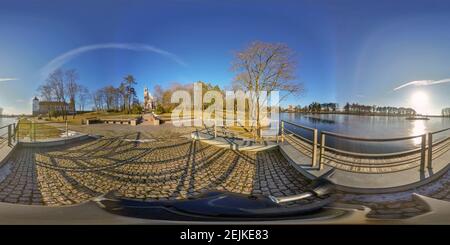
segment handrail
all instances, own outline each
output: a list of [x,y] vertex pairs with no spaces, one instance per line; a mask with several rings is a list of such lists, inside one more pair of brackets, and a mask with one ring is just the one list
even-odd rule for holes
[[420,147],[409,150],[397,152],[385,153],[363,153],[353,152],[342,150],[327,146],[324,146],[325,149],[328,150],[343,154],[344,155],[372,158],[383,158],[403,156],[410,154],[414,154],[419,153],[421,149]]
[[431,132],[431,134],[435,134],[440,133],[445,131],[450,130],[450,128],[445,128],[447,129],[442,129],[437,131]]
[[301,125],[294,123],[283,120],[280,121],[287,123],[288,124],[289,124],[302,128],[307,130],[314,131],[315,129],[310,127]]
[[17,140],[17,130],[16,123],[11,123],[0,127],[0,130],[6,128],[7,130],[6,132],[1,134],[0,137],[0,142],[2,145],[2,147],[6,146],[2,144],[5,142],[7,142],[7,146],[11,146],[13,145],[13,141],[16,142]]
[[416,135],[403,137],[391,138],[367,138],[351,136],[335,133],[327,131],[322,131],[321,133],[332,136],[337,137],[344,139],[359,141],[376,142],[383,142],[396,141],[407,140],[416,138],[421,137],[426,134],[424,134]]
[[[313,165],[314,167],[314,158],[317,158],[315,147],[320,147],[318,168],[321,169],[326,159],[333,161],[343,166],[347,165],[356,167],[379,168],[382,166],[399,166],[417,161],[421,171],[425,171],[425,167],[432,168],[433,153],[444,150],[450,145],[441,143],[447,142],[450,137],[446,137],[433,142],[433,135],[449,130],[450,128],[443,129],[418,135],[390,138],[368,138],[351,136],[327,131],[320,131],[320,145],[317,141],[317,129],[312,128],[294,123],[281,120],[281,138],[284,143],[284,138],[288,136],[287,132],[294,137],[300,142],[291,141],[290,144],[295,144],[294,148],[299,147],[301,148],[296,150],[307,152],[303,154],[312,154]],[[387,142],[409,140],[417,138],[421,138],[421,142],[419,147],[413,149],[395,152],[383,153],[370,153],[354,152],[342,150],[332,147],[326,145],[326,136],[335,137],[339,139],[359,141],[370,142]],[[313,132],[314,140],[312,141],[291,130],[284,127],[284,123],[286,123],[304,129],[309,130]],[[337,157],[331,157],[333,155],[325,154],[325,150],[332,152]],[[360,159],[356,162],[352,162],[351,158]],[[305,143],[305,146],[300,146],[301,142]],[[312,150],[308,149],[309,146],[313,147]],[[360,161],[366,158],[367,161]],[[368,161],[376,161],[374,163]],[[339,158],[340,155],[344,158]],[[328,161],[327,165],[331,164]]]

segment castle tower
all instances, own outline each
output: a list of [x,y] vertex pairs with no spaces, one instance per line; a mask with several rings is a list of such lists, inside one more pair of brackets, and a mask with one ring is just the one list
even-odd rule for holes
[[39,113],[39,99],[36,97],[34,97],[32,104],[32,114],[33,116],[37,116]]

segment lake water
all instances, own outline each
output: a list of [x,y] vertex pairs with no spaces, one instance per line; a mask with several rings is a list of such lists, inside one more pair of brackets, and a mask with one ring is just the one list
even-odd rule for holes
[[[0,128],[7,125],[15,122],[16,120],[16,118],[8,118],[0,117]],[[3,134],[7,133],[7,128],[2,128],[4,129],[0,129],[0,135],[4,135]]]
[[[280,119],[309,127],[316,128],[320,131],[328,131],[351,136],[367,138],[390,138],[419,135],[427,132],[431,132],[446,128],[450,128],[450,118],[432,117],[428,120],[407,120],[403,117],[371,116],[346,115],[338,114],[311,114],[289,113],[281,113]],[[341,140],[337,140],[332,137],[327,137],[326,144],[335,147],[339,149],[360,152],[384,153],[412,149],[420,146],[421,141],[421,137],[402,141],[382,143],[368,143],[359,141]],[[304,130],[300,130],[287,124],[284,126],[288,129],[296,130],[296,132],[309,139],[312,139],[312,134]],[[433,135],[435,140],[450,136],[450,130],[443,133]]]
[[10,124],[16,121],[16,118],[12,118],[0,117],[0,127]]

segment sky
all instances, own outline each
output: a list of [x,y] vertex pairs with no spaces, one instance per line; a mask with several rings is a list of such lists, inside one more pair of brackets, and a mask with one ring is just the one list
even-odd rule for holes
[[201,80],[229,88],[235,74],[230,69],[234,52],[241,50],[254,41],[284,43],[294,51],[297,63],[296,82],[303,83],[305,90],[301,95],[287,97],[281,105],[306,105],[314,101],[323,102],[336,102],[343,106],[347,101],[371,105],[415,107],[422,113],[439,114],[442,107],[450,107],[450,1],[418,0],[349,0],[327,1],[323,0],[295,1],[234,0],[224,1],[177,0],[159,1],[115,1],[0,0],[0,106],[8,113],[31,113],[31,99],[38,94],[37,89],[45,80],[49,72],[58,68],[75,68],[80,76],[80,82],[92,91],[110,84],[117,86],[128,73],[134,75],[138,83],[137,92],[142,101],[144,87],[152,88],[158,84],[167,88],[172,82],[189,83]]

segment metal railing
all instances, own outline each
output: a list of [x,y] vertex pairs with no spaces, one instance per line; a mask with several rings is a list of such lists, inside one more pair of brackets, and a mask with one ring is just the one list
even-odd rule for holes
[[16,143],[18,139],[17,136],[17,125],[16,123],[13,123],[0,127],[0,147],[2,147],[6,145],[8,146],[12,146],[14,142],[15,143]]
[[[256,131],[256,126],[238,126],[232,127],[224,125],[220,126],[213,124],[212,126],[208,126],[204,123],[203,126],[199,128],[197,128],[197,132],[205,133],[214,137],[214,138],[218,137],[236,140],[240,140],[253,141],[259,143],[271,141],[278,142],[280,136],[277,127],[275,131],[271,131],[268,129],[263,129],[260,139],[257,139],[255,129]],[[266,132],[274,132],[269,134]]]
[[[291,137],[291,136],[303,141],[310,145],[310,150],[306,146],[306,150],[311,152],[311,164],[312,168],[317,166],[317,160],[318,138],[318,130],[310,127],[304,126],[290,122],[284,121],[282,119],[281,124],[281,140],[283,143],[286,137]],[[297,128],[308,131],[312,133],[312,140],[310,140],[290,130],[286,127],[285,128],[285,124],[291,125]],[[305,146],[299,142],[296,142],[299,147]],[[286,132],[291,133],[291,135],[286,136]]]
[[35,142],[40,141],[61,138],[70,136],[69,125],[67,121],[57,122],[41,122],[43,121],[38,122],[30,120],[20,120],[17,124],[16,128],[17,139],[23,141]]
[[[404,170],[420,166],[420,170],[424,172],[426,168],[432,168],[433,160],[450,150],[450,136],[445,137],[433,142],[433,136],[450,130],[450,128],[443,129],[438,131],[412,136],[392,138],[368,138],[356,137],[324,131],[320,132],[320,144],[318,141],[318,133],[317,129],[308,127],[285,121],[281,121],[281,133],[282,143],[287,139],[293,147],[305,154],[311,156],[311,166],[320,169],[327,165],[348,171],[357,172],[392,172]],[[328,138],[334,138],[340,140],[348,141],[381,143],[390,142],[402,141],[420,138],[420,146],[413,149],[388,153],[366,153],[342,150],[326,144]],[[306,138],[300,135],[298,129],[309,131],[312,135],[312,140]],[[286,124],[293,126],[296,130],[287,129]]]

